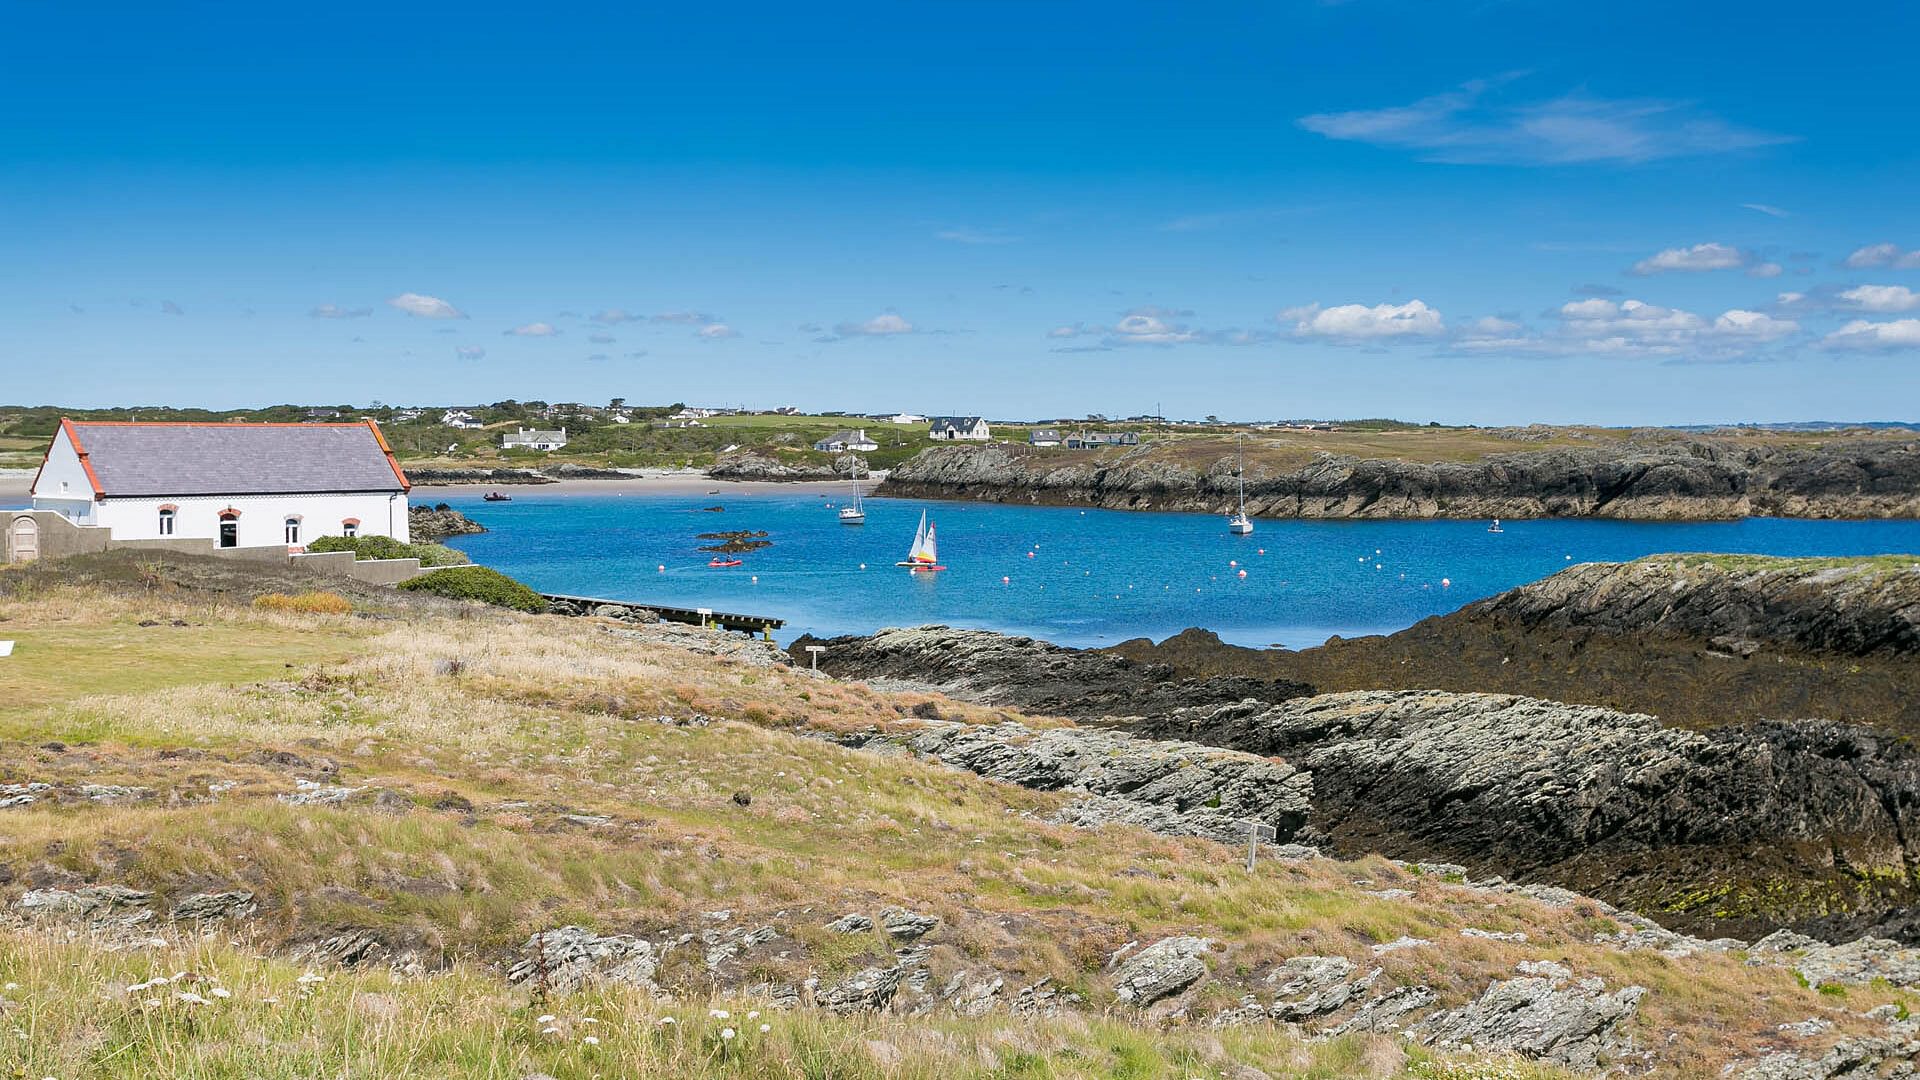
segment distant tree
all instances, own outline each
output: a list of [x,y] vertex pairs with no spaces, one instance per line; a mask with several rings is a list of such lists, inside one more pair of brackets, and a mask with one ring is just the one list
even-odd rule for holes
[[621,409],[625,404],[627,400],[623,397],[614,397],[609,400],[608,408],[613,409]]

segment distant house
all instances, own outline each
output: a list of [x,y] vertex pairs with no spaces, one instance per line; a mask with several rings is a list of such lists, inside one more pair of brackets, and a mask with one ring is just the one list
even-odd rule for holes
[[625,410],[621,410],[612,414],[611,419],[613,423],[620,424],[629,424],[631,421],[631,416],[629,412]]
[[444,412],[440,420],[440,425],[461,429],[479,429],[485,426],[483,422],[468,411],[456,409],[451,409]]
[[1028,440],[1031,446],[1046,447],[1060,446],[1062,442],[1061,436],[1057,429],[1049,428],[1037,428],[1030,431]]
[[336,421],[340,416],[340,411],[336,409],[324,408],[313,408],[306,410],[304,422],[309,423],[324,423]]
[[549,452],[563,448],[568,443],[565,427],[555,430],[517,428],[515,434],[502,434],[502,449],[521,448]]
[[377,426],[371,421],[328,423],[228,423],[92,422],[63,419],[31,488],[32,509],[0,515],[7,562],[83,551],[77,544],[144,547],[188,551],[210,548],[298,548],[323,535],[382,535],[408,541],[408,483]]
[[878,421],[897,424],[914,424],[927,423],[929,419],[926,415],[900,412],[889,414],[872,414],[868,418]]
[[424,415],[425,410],[418,408],[406,408],[395,411],[393,416],[396,421],[411,421],[416,420]]
[[1069,448],[1093,448],[1113,446],[1126,446],[1137,445],[1139,441],[1137,434],[1132,432],[1080,432],[1067,437],[1064,444]]
[[979,416],[965,417],[943,416],[931,418],[929,422],[929,439],[936,441],[987,441],[990,437],[989,425]]
[[814,445],[815,450],[835,453],[848,451],[867,452],[878,450],[878,444],[868,437],[863,429],[841,430],[826,438],[818,441]]

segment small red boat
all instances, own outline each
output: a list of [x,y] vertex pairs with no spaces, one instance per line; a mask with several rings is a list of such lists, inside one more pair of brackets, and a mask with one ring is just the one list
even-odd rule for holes
[[724,559],[716,557],[710,560],[707,565],[711,568],[722,568],[739,566],[743,564],[743,560],[736,558],[728,559]]

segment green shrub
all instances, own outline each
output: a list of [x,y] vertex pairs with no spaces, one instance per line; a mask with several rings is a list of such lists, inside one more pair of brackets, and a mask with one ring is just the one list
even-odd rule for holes
[[531,588],[493,569],[476,565],[465,565],[436,570],[400,583],[398,588],[456,599],[478,600],[495,606],[530,612],[545,611],[546,601]]
[[353,552],[357,560],[418,558],[423,567],[443,567],[465,565],[471,561],[464,553],[440,544],[407,544],[386,536],[372,535],[355,537],[329,536],[318,537],[306,547],[309,552]]

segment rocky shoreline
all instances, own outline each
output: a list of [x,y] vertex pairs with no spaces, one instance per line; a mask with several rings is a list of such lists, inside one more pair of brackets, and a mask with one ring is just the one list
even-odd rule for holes
[[[1821,518],[1920,518],[1920,440],[1843,440],[1818,447],[1740,446],[1697,437],[1687,440],[1515,451],[1471,461],[1424,462],[1320,453],[1296,468],[1247,467],[1246,502],[1257,517],[1386,519],[1592,517],[1641,520],[1727,520],[1758,516]],[[1205,464],[1187,462],[1150,444],[1091,459],[1004,445],[932,447],[892,471],[878,495],[1100,507],[1111,509],[1227,513],[1235,504],[1234,458],[1229,453]]]

